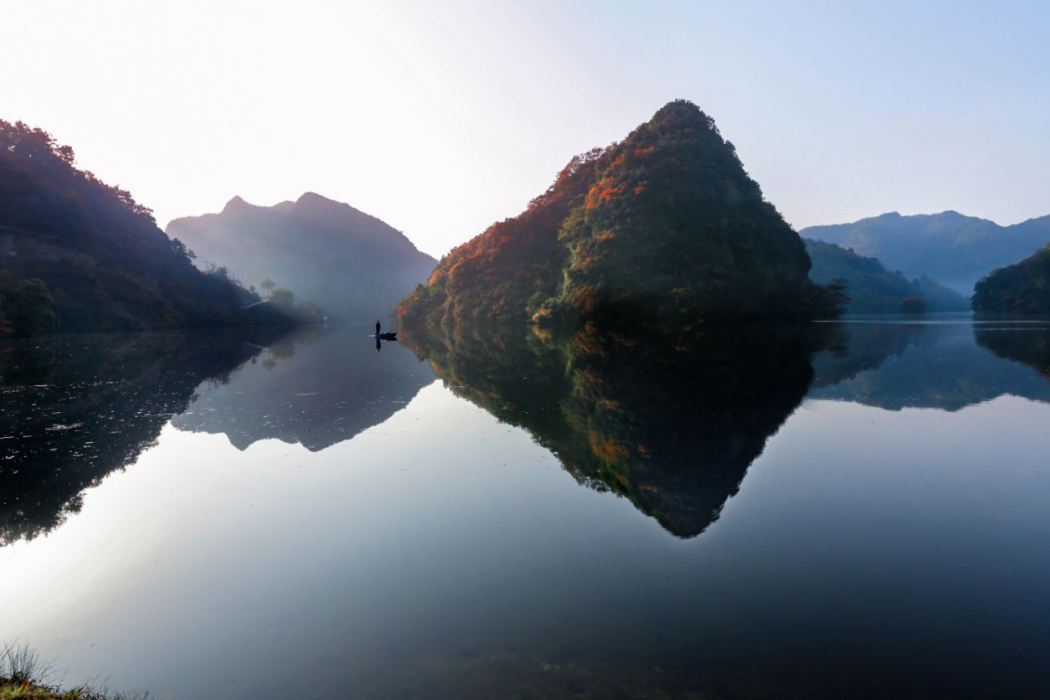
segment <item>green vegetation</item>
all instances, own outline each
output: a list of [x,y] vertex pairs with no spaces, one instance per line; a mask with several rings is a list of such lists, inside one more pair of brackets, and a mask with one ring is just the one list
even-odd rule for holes
[[675,100],[621,142],[574,158],[558,176],[554,184],[518,217],[498,223],[443,258],[426,286],[420,285],[398,310],[406,325],[452,326],[463,322],[530,319],[538,323],[577,325],[588,320],[605,326],[653,323],[682,332],[693,330],[702,319],[783,318],[801,319],[836,314],[842,300],[834,291],[812,284],[807,275],[810,264],[801,239],[784,221],[743,168],[732,145],[721,137],[712,119],[690,102]]
[[894,212],[845,224],[809,227],[800,231],[802,236],[852,249],[860,255],[874,257],[891,269],[900,271],[909,278],[931,277],[969,296],[975,283],[992,270],[1018,261],[1050,242],[1050,215],[1007,226],[1001,226],[992,221],[963,215],[952,210],[936,214],[903,216]]
[[[84,686],[63,690],[47,682],[52,670],[50,666],[42,661],[38,654],[26,645],[9,644],[4,644],[0,652],[0,700],[132,700],[133,696],[118,694],[92,689]],[[145,700],[146,696],[140,696]]]
[[980,281],[976,286],[972,301],[974,311],[979,314],[990,315],[1021,316],[1019,315],[1050,316],[1050,245],[1021,262],[996,270]]
[[804,244],[812,262],[810,278],[819,284],[829,284],[837,280],[843,280],[849,300],[846,313],[923,313],[927,311],[964,311],[969,309],[968,301],[961,295],[929,278],[922,278],[909,281],[901,273],[888,271],[878,259],[859,255],[852,250],[829,243],[807,239]]
[[193,266],[190,252],[181,243],[171,240],[157,227],[150,211],[135,201],[129,192],[103,183],[91,173],[75,168],[73,149],[57,144],[51,135],[20,122],[13,124],[0,120],[0,334],[29,335],[55,331],[124,330],[289,322],[288,317],[266,304],[254,305],[260,297],[240,287],[221,267],[205,273]]

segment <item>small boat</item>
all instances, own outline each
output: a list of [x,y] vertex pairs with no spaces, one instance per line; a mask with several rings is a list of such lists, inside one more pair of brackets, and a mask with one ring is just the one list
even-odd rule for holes
[[397,332],[383,332],[378,334],[370,334],[369,337],[383,340],[397,341]]

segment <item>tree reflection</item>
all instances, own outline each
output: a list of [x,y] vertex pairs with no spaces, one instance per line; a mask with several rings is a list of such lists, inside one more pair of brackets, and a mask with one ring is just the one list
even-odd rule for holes
[[1026,365],[1037,371],[1043,377],[1050,380],[1050,326],[1044,323],[1036,324],[1022,324],[1009,321],[985,325],[975,326],[974,332],[976,343],[999,357]]
[[1022,367],[1001,358],[1016,360],[1037,367],[1041,341],[1045,347],[1047,335],[1019,326],[989,328],[964,320],[960,322],[924,324],[881,322],[840,324],[835,345],[814,356],[815,379],[810,397],[849,401],[891,410],[907,408],[931,408],[954,411],[1007,394],[1043,401],[1050,401],[1050,386]]
[[0,449],[0,545],[49,532],[69,514],[80,510],[83,492],[111,472],[133,463],[141,452],[153,444],[166,422],[189,404],[197,387],[206,380],[222,383],[234,367],[253,357],[279,330],[227,331],[65,336],[6,342],[0,348]]
[[604,335],[589,327],[565,338],[533,330],[432,332],[406,336],[404,340],[422,358],[427,359],[448,388],[506,422],[523,427],[557,456],[574,479],[592,488],[622,495],[678,537],[695,537],[717,518],[726,500],[735,493],[749,465],[761,454],[766,441],[802,401],[812,376],[810,355],[824,329],[808,327],[714,329],[688,341]]

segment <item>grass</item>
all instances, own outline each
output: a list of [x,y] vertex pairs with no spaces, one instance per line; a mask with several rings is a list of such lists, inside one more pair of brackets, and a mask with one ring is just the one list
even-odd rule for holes
[[0,648],[0,700],[146,700],[146,696],[130,696],[122,694],[115,694],[83,686],[63,690],[50,682],[53,672],[53,665],[42,660],[38,653],[25,644],[5,643]]

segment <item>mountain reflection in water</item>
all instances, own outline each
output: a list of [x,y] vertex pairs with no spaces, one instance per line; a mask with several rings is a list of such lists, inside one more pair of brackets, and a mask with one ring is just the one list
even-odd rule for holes
[[233,368],[258,354],[260,344],[271,341],[276,331],[263,330],[249,336],[243,329],[236,332],[217,331],[56,336],[7,342],[0,346],[0,450],[0,544],[37,536],[58,525],[66,515],[79,510],[83,490],[98,483],[106,474],[129,465],[156,440],[164,423],[188,406],[197,386],[206,381],[222,383]]
[[431,364],[448,388],[506,422],[526,429],[544,446],[553,452],[577,481],[592,488],[619,493],[677,537],[694,537],[716,519],[725,500],[735,493],[749,465],[762,452],[765,442],[802,401],[812,377],[810,354],[832,328],[796,327],[748,327],[703,334],[687,343],[600,334],[590,327],[563,338],[529,328],[497,333],[435,333],[408,335],[403,340]]
[[1041,324],[973,323],[964,318],[949,322],[850,322],[802,327],[707,329],[697,338],[634,338],[583,331],[560,336],[519,329],[408,336],[376,353],[367,329],[311,329],[281,338],[218,334],[115,334],[0,343],[3,419],[0,446],[0,571],[0,616],[10,637],[30,641],[79,683],[104,674],[115,688],[168,697],[1046,697],[1050,623],[1043,600],[1050,581],[1050,555],[1037,545],[1050,535],[1048,327]]
[[231,374],[225,383],[202,387],[186,411],[172,421],[181,430],[225,434],[234,446],[243,450],[258,440],[274,438],[290,444],[300,444],[312,451],[320,451],[382,422],[406,405],[421,388],[435,380],[428,366],[415,360],[409,352],[398,351],[376,354],[372,349],[373,340],[357,328],[327,330],[316,327],[283,337]]
[[0,451],[0,545],[48,532],[80,507],[83,492],[113,471],[134,463],[142,451],[152,445],[169,419],[180,430],[222,433],[241,451],[257,440],[273,438],[319,451],[389,418],[434,378],[430,370],[406,352],[388,353],[375,359],[370,340],[358,329],[330,332],[314,326],[291,334],[276,329],[55,336],[0,344]]
[[865,321],[839,324],[836,341],[813,357],[815,376],[810,398],[842,400],[892,410],[907,408],[931,408],[954,411],[1007,394],[1050,403],[1050,383],[1038,381],[1029,367],[1046,361],[1047,340],[1050,336],[1050,327],[1044,324],[1003,322],[971,323],[968,318],[948,316],[945,322],[896,322]]

